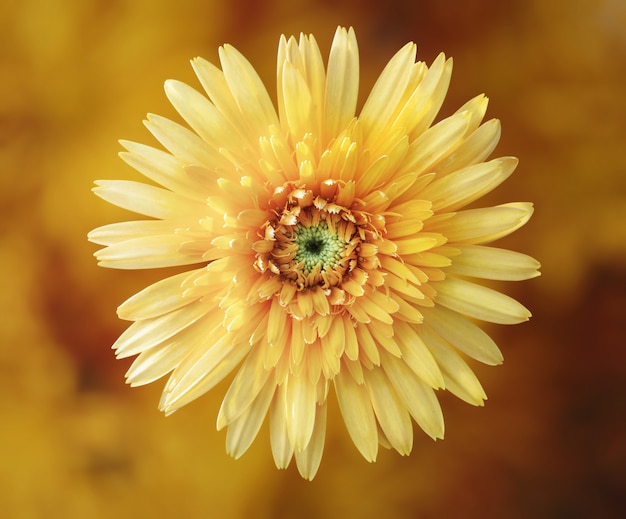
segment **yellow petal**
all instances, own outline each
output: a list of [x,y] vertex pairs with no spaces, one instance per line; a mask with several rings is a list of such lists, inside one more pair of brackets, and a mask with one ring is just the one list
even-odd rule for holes
[[325,441],[327,406],[325,402],[317,407],[315,423],[310,442],[304,450],[295,452],[297,467],[299,472],[302,477],[310,481],[315,477],[321,461]]
[[300,141],[306,133],[311,131],[312,123],[314,119],[312,112],[312,98],[307,83],[295,66],[290,63],[285,63],[283,70],[282,83],[285,116],[288,128],[294,143]]
[[401,174],[408,173],[418,173],[416,174],[428,173],[431,167],[444,156],[450,153],[459,143],[466,132],[471,119],[471,115],[465,112],[448,117],[424,132],[418,139],[411,144],[405,161],[401,169]]
[[397,124],[405,125],[412,141],[415,140],[431,125],[443,103],[449,87],[453,63],[451,58],[446,60],[444,53],[440,53],[427,71],[403,109],[397,118]]
[[538,261],[531,257],[521,253],[498,248],[473,245],[465,245],[457,247],[460,252],[454,259],[448,271],[463,276],[497,280],[516,281],[530,279],[540,275],[539,269],[540,265]]
[[381,365],[387,375],[387,378],[394,388],[411,415],[421,428],[433,439],[443,438],[444,432],[444,423],[442,411],[437,398],[432,388],[419,379],[403,360],[384,352]]
[[[147,384],[155,381],[175,369],[187,353],[185,348],[180,346],[188,339],[194,339],[201,335],[197,333],[198,328],[193,326],[184,330],[173,339],[167,340],[159,344],[141,352],[135,359],[128,370],[125,375],[126,381],[131,387],[135,387]],[[192,328],[194,328],[193,332],[189,333]]]
[[338,28],[335,34],[331,48],[328,62],[326,82],[325,112],[326,118],[325,126],[326,137],[336,135],[343,130],[354,116],[357,101],[359,77],[359,57],[356,39],[353,29]]
[[276,388],[276,384],[272,380],[268,380],[258,393],[252,403],[246,408],[244,412],[229,425],[226,437],[226,452],[236,460],[245,453],[256,437],[266,416]]
[[472,318],[500,324],[516,324],[526,321],[531,317],[531,313],[522,305],[512,298],[492,289],[467,281],[450,276],[443,281],[431,283],[437,294],[436,303]]
[[120,158],[130,166],[146,177],[166,188],[179,194],[201,201],[206,197],[206,184],[187,174],[184,169],[186,164],[180,159],[162,150],[130,141],[121,140],[120,144],[129,151],[119,153]]
[[358,339],[356,334],[355,327],[351,319],[344,313],[343,320],[343,326],[345,338],[345,353],[349,360],[356,360],[358,357]]
[[395,240],[398,255],[403,256],[425,251],[441,245],[445,243],[447,237],[437,233],[432,233],[420,233],[414,238],[410,238],[399,240]]
[[270,440],[273,457],[277,468],[282,469],[286,468],[289,464],[293,455],[293,447],[289,439],[287,432],[287,421],[286,414],[287,410],[284,404],[286,387],[284,386],[279,386],[271,404],[270,413]]
[[441,369],[445,384],[446,389],[462,400],[473,405],[482,406],[487,397],[480,383],[475,375],[459,354],[455,352],[453,348],[427,326],[421,326],[421,333],[425,343],[433,355]]
[[[189,125],[207,144],[217,151],[223,147],[234,151],[238,149],[252,148],[252,143],[245,140],[248,135],[241,135],[234,128],[208,99],[188,85],[179,81],[169,80],[165,82],[165,91],[168,99]],[[219,162],[213,166],[217,169]]]
[[488,193],[509,177],[519,163],[515,157],[502,157],[488,162],[466,167],[432,182],[424,190],[421,195],[431,201],[435,210],[439,212],[444,211],[453,211],[464,206]]
[[[120,180],[98,180],[93,190],[95,194],[104,200],[125,209],[154,218],[175,220],[179,220],[183,216],[190,216],[192,222],[196,215],[200,218],[202,204],[162,188],[134,181]],[[206,205],[203,213],[206,215]]]
[[101,245],[109,246],[138,238],[145,238],[151,236],[173,235],[180,227],[176,222],[169,220],[139,220],[135,221],[128,221],[105,225],[97,228],[89,232],[88,237],[89,241]]
[[216,319],[208,315],[214,307],[200,302],[193,302],[178,309],[156,317],[136,321],[125,330],[115,342],[112,347],[116,352],[117,358],[126,358],[158,344],[175,335],[206,315],[215,323]]
[[253,67],[240,52],[230,45],[225,45],[219,49],[220,59],[225,79],[245,121],[249,124],[252,135],[265,135],[269,126],[279,126],[278,118],[267,90]]
[[533,212],[532,203],[512,203],[486,208],[465,210],[455,213],[451,213],[435,216],[425,223],[425,229],[443,234],[450,243],[457,242],[465,244],[472,244],[485,243],[496,240],[509,234],[523,226],[530,218]]
[[363,124],[366,142],[373,144],[380,134],[386,130],[392,116],[396,110],[398,105],[411,78],[412,66],[415,62],[416,50],[416,45],[411,42],[402,47],[390,60],[377,80],[366,101],[359,117]]
[[287,433],[291,444],[296,452],[304,450],[308,445],[312,435],[315,423],[316,394],[315,389],[306,376],[289,376],[285,382],[286,388],[284,395],[285,415],[287,423]]
[[472,358],[489,365],[497,365],[502,363],[503,357],[495,342],[479,327],[459,314],[441,307],[441,306],[422,310],[427,324],[444,339],[452,345]]
[[340,410],[349,434],[358,450],[368,462],[375,461],[378,449],[378,437],[376,421],[370,397],[365,386],[357,384],[349,373],[342,371],[334,380],[335,389]]
[[433,356],[416,330],[417,328],[410,324],[398,320],[395,324],[397,341],[402,351],[402,359],[422,381],[434,388],[444,388],[444,381],[441,372]]
[[367,325],[359,324],[355,329],[358,339],[359,346],[362,354],[374,365],[380,365],[380,357],[377,344],[371,334]]
[[366,373],[366,385],[372,401],[372,406],[382,429],[391,446],[403,455],[408,455],[412,449],[413,437],[413,432],[410,417],[406,407],[396,393],[382,369],[374,368]]
[[445,175],[461,168],[476,164],[481,162],[490,156],[499,141],[501,130],[500,121],[495,119],[486,122],[477,129],[463,139],[461,143],[455,148],[454,152],[444,157],[438,162],[434,166],[439,176]]
[[191,352],[172,373],[163,393],[159,408],[166,413],[170,413],[194,400],[211,389],[232,371],[237,364],[246,356],[250,348],[248,344],[234,341],[231,335],[227,334],[217,338],[216,342],[208,349],[200,348]]
[[193,298],[184,297],[182,286],[183,282],[204,269],[199,269],[192,272],[185,272],[166,278],[151,285],[131,297],[118,307],[117,313],[121,319],[130,320],[137,320],[154,318],[178,309],[194,301]]
[[219,430],[228,425],[241,415],[257,396],[268,379],[270,371],[262,368],[263,361],[262,356],[264,353],[261,348],[254,348],[242,366],[233,380],[223,400],[218,414],[217,423],[217,429]]
[[154,136],[170,153],[189,164],[199,164],[211,168],[217,164],[222,164],[225,158],[215,149],[210,146],[196,134],[183,126],[164,117],[153,114],[148,114],[147,119],[144,123],[146,127]]

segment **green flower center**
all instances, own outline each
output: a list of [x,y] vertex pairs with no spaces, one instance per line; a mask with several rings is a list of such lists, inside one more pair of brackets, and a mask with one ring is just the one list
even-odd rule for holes
[[320,221],[318,225],[305,226],[301,224],[296,224],[293,242],[297,247],[294,257],[295,264],[303,263],[302,269],[306,274],[312,271],[319,265],[320,271],[335,268],[341,260],[344,251],[346,247],[346,242],[328,228],[328,224],[324,221]]

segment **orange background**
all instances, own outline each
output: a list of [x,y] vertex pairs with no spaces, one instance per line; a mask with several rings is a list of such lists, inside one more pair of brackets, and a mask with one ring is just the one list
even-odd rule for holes
[[[408,517],[615,517],[626,490],[626,381],[624,325],[626,314],[626,5],[622,0],[475,0],[466,2],[401,0],[235,1],[14,0],[0,3],[0,417],[0,518],[222,517],[227,518]],[[537,212],[529,224],[501,245],[532,254],[544,264],[542,278],[502,287],[534,311],[530,323],[514,327],[489,327],[507,359],[502,367],[474,366],[490,398],[484,408],[474,408],[442,394],[447,439],[435,443],[417,430],[413,454],[406,459],[383,449],[376,464],[365,463],[350,442],[334,406],[321,469],[312,484],[301,480],[293,466],[282,472],[274,468],[266,429],[240,461],[224,454],[224,432],[215,432],[215,417],[227,384],[166,419],[156,410],[161,383],[131,390],[122,380],[131,360],[115,361],[110,346],[126,325],[116,319],[114,308],[132,293],[163,276],[163,272],[119,272],[97,268],[86,234],[93,227],[127,218],[127,214],[98,200],[89,190],[95,178],[137,178],[117,157],[117,138],[153,142],[140,122],[148,111],[176,118],[163,93],[162,82],[171,77],[197,85],[187,59],[200,54],[216,63],[218,44],[231,42],[249,58],[273,92],[275,81],[275,53],[279,34],[314,33],[326,55],[337,24],[354,25],[361,49],[362,97],[393,53],[409,39],[418,43],[418,57],[430,63],[440,50],[455,58],[455,70],[443,115],[448,115],[469,98],[485,91],[491,100],[488,116],[502,119],[504,133],[496,154],[520,156],[517,173],[483,203],[534,200]]]

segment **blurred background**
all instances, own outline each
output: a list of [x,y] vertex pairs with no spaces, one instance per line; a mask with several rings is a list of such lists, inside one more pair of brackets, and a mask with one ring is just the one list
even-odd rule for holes
[[[626,492],[626,379],[624,327],[626,308],[626,3],[621,0],[446,0],[232,0],[228,2],[181,0],[7,0],[0,4],[0,362],[0,518],[212,517],[237,518],[379,517],[586,518],[619,517]],[[293,465],[285,472],[274,469],[266,428],[243,458],[235,462],[224,453],[224,432],[215,432],[215,419],[227,383],[167,419],[156,410],[162,383],[131,390],[122,379],[132,359],[115,361],[110,346],[126,325],[114,315],[117,305],[144,286],[163,277],[163,272],[126,272],[98,269],[85,235],[91,228],[128,217],[89,193],[95,178],[138,178],[117,157],[119,138],[154,143],[140,122],[148,111],[177,119],[162,90],[163,80],[173,77],[197,86],[188,59],[200,55],[216,63],[218,45],[231,42],[252,61],[272,93],[275,88],[275,58],[279,34],[314,33],[325,55],[338,24],[355,27],[361,53],[362,99],[389,58],[409,39],[418,43],[418,57],[429,64],[440,50],[455,58],[451,88],[441,115],[449,115],[468,99],[484,91],[491,99],[488,117],[500,117],[504,131],[496,155],[516,155],[522,159],[514,177],[484,200],[484,204],[532,200],[537,210],[530,224],[500,244],[532,254],[543,263],[543,277],[501,287],[533,310],[534,318],[522,326],[488,328],[506,355],[503,367],[473,365],[490,398],[484,408],[475,408],[442,394],[447,439],[434,443],[417,429],[413,454],[406,458],[382,449],[377,463],[369,466],[352,446],[334,406],[321,468],[313,483],[302,481]]]

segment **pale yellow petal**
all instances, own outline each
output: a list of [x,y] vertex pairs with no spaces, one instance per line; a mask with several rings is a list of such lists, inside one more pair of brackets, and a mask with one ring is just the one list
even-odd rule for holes
[[310,129],[316,135],[321,135],[322,127],[325,92],[326,74],[323,59],[319,48],[313,34],[306,37],[301,35],[299,45],[307,83],[311,94],[312,111],[316,119],[315,126]]
[[388,271],[394,274],[401,279],[404,279],[410,282],[415,284],[419,284],[418,280],[412,272],[403,262],[398,259],[393,258],[388,256],[382,256],[380,259],[382,267]]
[[473,244],[486,243],[499,239],[515,231],[527,223],[533,212],[532,203],[511,203],[487,208],[465,210],[455,213],[450,213],[434,216],[425,223],[425,230],[439,232],[447,238],[449,243]]
[[387,232],[386,236],[390,239],[394,240],[400,238],[417,234],[423,227],[423,221],[419,220],[404,219],[388,224],[386,227]]
[[418,332],[419,328],[411,324],[397,320],[395,324],[397,342],[402,352],[402,359],[411,370],[425,383],[434,388],[444,388],[444,381],[440,369],[430,351],[424,343]]
[[[176,339],[166,341],[142,352],[136,357],[125,375],[126,381],[131,387],[135,387],[148,384],[155,381],[164,376],[176,368],[187,353],[187,349],[184,344],[177,336]],[[188,328],[178,335],[188,337],[190,333],[185,333],[192,327]]]
[[120,158],[130,166],[148,178],[168,189],[184,196],[201,201],[206,197],[206,184],[192,177],[185,172],[185,162],[165,151],[141,144],[129,141],[121,140],[120,144],[128,151],[119,153]]
[[325,140],[329,141],[331,136],[335,136],[345,128],[354,116],[357,102],[359,82],[359,56],[355,33],[351,27],[349,30],[339,27],[335,33],[330,52],[327,70],[325,104]]
[[413,432],[410,417],[407,408],[391,385],[383,370],[378,368],[374,368],[366,373],[366,383],[376,417],[387,439],[393,448],[403,455],[408,455],[412,449],[413,437]]
[[385,277],[385,286],[389,287],[400,295],[416,299],[422,299],[425,297],[422,293],[414,284],[410,283],[405,279],[402,279],[393,274],[388,272]]
[[486,159],[493,151],[499,141],[501,133],[500,121],[495,119],[486,122],[473,132],[462,140],[462,142],[455,148],[453,152],[443,158],[433,166],[439,175],[444,175],[465,167],[478,163]]
[[172,154],[188,164],[199,164],[211,169],[214,165],[224,163],[224,158],[220,153],[209,145],[196,134],[183,126],[164,117],[153,114],[148,114],[147,118],[144,122],[145,126],[164,147]]
[[473,132],[478,128],[486,113],[489,101],[487,97],[483,94],[479,94],[462,105],[455,113],[468,112],[471,116],[471,121],[468,127],[468,134]]
[[404,261],[411,266],[436,268],[449,267],[453,261],[447,256],[440,253],[441,247],[437,247],[436,249],[430,251],[425,251],[403,256]]
[[317,408],[314,429],[309,443],[303,451],[296,451],[295,455],[298,471],[302,477],[310,481],[314,478],[318,470],[321,461],[325,440],[327,409],[326,401]]
[[369,326],[359,323],[355,329],[358,339],[360,350],[360,359],[364,361],[363,356],[367,359],[374,365],[379,365],[380,359],[377,342],[373,338],[369,330]]
[[266,383],[271,372],[263,368],[263,358],[264,352],[262,348],[258,347],[253,349],[239,370],[231,384],[223,400],[218,414],[217,423],[217,429],[219,430],[231,423],[241,415],[257,396]]
[[289,376],[285,382],[286,388],[284,395],[285,416],[287,423],[287,431],[290,442],[296,452],[304,450],[308,445],[312,435],[315,422],[316,394],[315,388],[306,376]]
[[343,318],[343,324],[345,339],[345,353],[348,359],[352,360],[356,360],[358,357],[358,353],[359,349],[358,340],[355,329],[355,325],[348,315],[344,313]]
[[277,99],[278,116],[281,123],[281,127],[284,133],[290,132],[285,115],[285,107],[283,87],[283,79],[282,81],[284,67],[288,63],[298,66],[301,61],[299,50],[296,43],[295,37],[292,36],[287,39],[285,35],[280,35],[277,53],[276,77]]
[[247,343],[234,341],[232,334],[226,334],[221,336],[217,335],[213,344],[206,350],[200,348],[193,350],[189,354],[174,371],[167,383],[159,406],[161,410],[170,413],[197,398],[211,389],[233,370],[236,365],[246,356],[249,351],[250,347]]
[[432,202],[433,209],[439,212],[444,211],[454,211],[487,194],[509,177],[518,164],[518,159],[511,157],[503,157],[485,163],[481,163],[461,169],[434,181],[423,190],[420,195]]
[[444,53],[440,53],[426,73],[398,118],[397,124],[406,125],[410,138],[414,140],[422,135],[430,126],[439,112],[447,93],[451,77],[453,65],[452,58],[446,60]]
[[292,373],[299,373],[303,367],[302,362],[305,356],[307,345],[305,342],[303,327],[308,325],[308,322],[303,324],[302,320],[293,319],[291,327],[291,336],[289,344],[290,350],[290,364]]
[[383,155],[377,159],[362,172],[356,184],[356,194],[361,197],[371,193],[373,189],[379,187],[385,183],[387,179],[386,173],[389,160],[387,156]]
[[288,129],[294,144],[302,140],[305,134],[311,131],[312,124],[315,120],[312,111],[313,106],[312,101],[312,97],[306,82],[299,71],[290,63],[286,63],[283,68],[282,87],[284,102],[284,111]]
[[[185,356],[189,354],[191,344],[195,348],[208,348],[214,340],[207,333],[207,329],[212,330],[219,320],[213,315],[206,315],[160,343],[143,350],[135,360],[126,374],[127,382],[132,386],[142,385],[154,381],[176,368]],[[140,343],[142,349],[150,343]]]
[[125,180],[98,180],[93,191],[97,196],[110,203],[133,212],[160,219],[179,219],[183,216],[190,216],[191,222],[197,214],[199,219],[203,209],[206,215],[206,209],[201,203],[182,196],[166,189],[138,182]]
[[127,221],[110,224],[99,227],[89,232],[88,237],[89,241],[101,245],[109,246],[133,239],[154,236],[172,235],[179,229],[182,223],[170,219],[168,220],[147,220]]
[[[430,172],[433,165],[443,157],[452,152],[458,145],[465,134],[471,121],[471,114],[463,112],[449,117],[438,123],[427,130],[416,140],[410,145],[406,159],[401,167],[400,174],[407,173],[414,173],[421,174]],[[413,190],[408,191],[413,195]]]
[[[393,315],[396,318],[410,323],[417,324],[423,322],[423,315],[421,310],[422,306],[419,308],[413,303],[400,296],[394,296],[393,298],[397,303],[399,308],[397,313]],[[424,299],[424,296],[420,291],[417,297],[413,299]]]
[[136,321],[125,330],[115,342],[112,347],[116,352],[117,359],[131,356],[158,344],[175,335],[203,317],[207,316],[209,323],[215,319],[208,314],[215,307],[196,301],[158,317]]
[[276,385],[272,380],[268,380],[265,385],[261,388],[253,402],[249,405],[239,417],[229,424],[226,437],[226,452],[236,460],[245,453],[256,437],[267,415],[268,410],[276,389]]
[[243,117],[222,71],[217,67],[203,58],[194,58],[191,62],[193,68],[200,82],[210,99],[222,115],[240,135],[248,135],[251,140],[259,137],[251,134],[247,123]]
[[404,360],[385,353],[381,362],[381,366],[387,375],[387,377],[413,418],[428,435],[434,439],[444,438],[444,421],[442,411],[437,398],[432,388],[421,380],[416,375],[408,366]]
[[[246,147],[251,148],[251,143],[246,141],[247,135],[241,135],[210,101],[204,96],[188,85],[179,81],[169,80],[165,82],[165,91],[168,99],[189,125],[208,145],[218,151],[221,147],[225,147],[234,152],[241,153]],[[221,163],[216,161],[215,168],[219,169]]]
[[487,399],[486,395],[481,385],[476,376],[459,354],[455,352],[453,348],[427,326],[422,326],[421,333],[424,340],[440,367],[444,378],[446,389],[462,400],[473,405],[480,406],[484,405],[483,401]]
[[456,312],[447,309],[438,304],[433,308],[426,308],[422,310],[427,324],[438,334],[453,346],[469,356],[483,363],[490,365],[502,364],[503,356],[496,344],[485,332],[476,325]]
[[192,278],[197,273],[204,269],[200,269],[191,272],[187,271],[164,279],[155,283],[135,294],[118,307],[117,312],[119,318],[127,320],[137,320],[154,318],[178,309],[193,302],[194,298],[184,297],[182,286],[185,280]]
[[114,244],[95,253],[100,266],[109,268],[126,269],[151,269],[200,263],[204,260],[201,255],[192,255],[181,252],[181,247],[189,238],[176,235],[159,235],[137,238]]
[[385,132],[411,78],[413,66],[416,54],[416,45],[412,42],[407,44],[394,55],[388,63],[377,80],[368,97],[358,118],[362,123],[366,145],[373,146],[380,135]]
[[416,235],[416,237],[403,239],[394,241],[398,248],[396,253],[401,257],[405,257],[409,255],[425,251],[442,245],[446,242],[448,237],[442,234],[438,233],[423,232]]
[[266,135],[270,126],[279,126],[278,118],[270,97],[263,83],[255,70],[246,58],[236,49],[230,45],[225,45],[219,49],[220,59],[225,79],[239,108],[244,120],[249,124],[252,135]]
[[287,431],[287,419],[286,415],[287,409],[284,404],[286,387],[284,386],[279,386],[276,391],[270,409],[270,441],[273,457],[277,468],[282,469],[286,468],[289,464],[293,456],[294,450],[289,438]]
[[364,311],[371,317],[378,320],[389,324],[393,323],[393,319],[389,313],[383,308],[377,305],[374,301],[372,295],[375,292],[373,291],[365,296],[357,299],[354,304],[359,307]]
[[378,321],[373,321],[368,325],[367,325],[372,336],[375,340],[381,352],[383,349],[398,357],[401,357],[401,351],[394,337],[394,327]]
[[280,299],[274,298],[272,301],[269,313],[269,319],[267,333],[267,340],[270,345],[274,345],[283,342],[284,338],[289,332],[291,328],[291,324],[288,320],[288,315],[284,308],[280,303]]
[[531,317],[531,313],[522,305],[512,298],[492,289],[464,280],[449,276],[444,281],[431,283],[437,294],[436,303],[467,316],[476,319],[499,324],[516,324],[526,321]]
[[510,281],[516,281],[534,278],[540,275],[539,269],[540,263],[530,256],[517,252],[498,248],[475,245],[461,245],[457,246],[460,253],[454,260],[448,271],[463,276],[488,279]]
[[334,380],[335,389],[340,410],[349,434],[358,450],[368,462],[375,461],[378,449],[378,441],[377,424],[370,397],[365,386],[356,383],[349,372],[342,370]]

